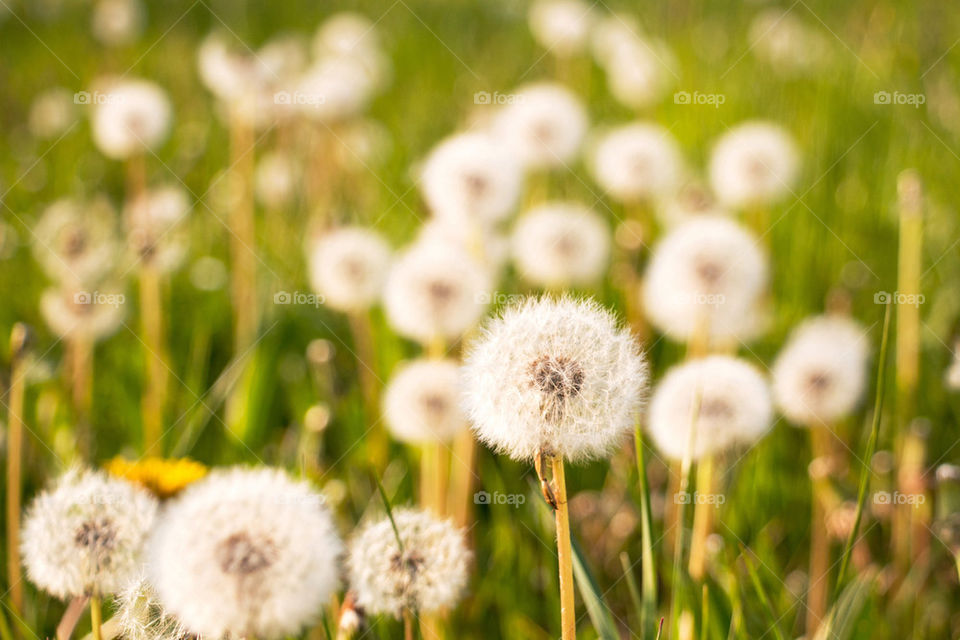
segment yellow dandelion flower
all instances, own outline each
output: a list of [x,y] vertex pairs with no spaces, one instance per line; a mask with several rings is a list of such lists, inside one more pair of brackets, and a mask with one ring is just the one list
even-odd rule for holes
[[205,476],[209,470],[204,465],[188,458],[169,459],[158,457],[150,457],[134,461],[116,457],[107,463],[106,468],[109,474],[129,481],[145,488],[160,498],[167,498],[177,494],[189,485]]

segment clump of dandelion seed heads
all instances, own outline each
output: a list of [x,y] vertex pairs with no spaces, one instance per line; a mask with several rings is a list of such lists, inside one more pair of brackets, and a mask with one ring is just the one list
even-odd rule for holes
[[358,605],[370,613],[391,615],[398,618],[404,610],[427,613],[437,612],[454,606],[462,596],[466,585],[471,557],[464,540],[464,534],[449,521],[438,519],[428,512],[409,509],[397,509],[392,512],[397,532],[388,518],[370,524],[361,529],[350,544],[347,565],[350,587],[356,593]]
[[92,116],[92,130],[94,142],[103,154],[112,159],[120,160],[156,147],[166,139],[171,125],[171,107],[166,93],[156,84],[142,80],[119,82],[108,86],[105,97],[94,108]]
[[683,159],[677,144],[665,129],[656,124],[637,123],[616,128],[603,135],[598,141],[593,151],[590,167],[595,179],[612,197],[624,202],[632,202],[644,199],[657,199],[673,193],[679,185],[683,172]]
[[482,333],[470,346],[463,370],[465,407],[476,436],[487,445],[518,460],[531,460],[541,452],[576,462],[604,457],[633,429],[648,380],[648,368],[637,343],[629,331],[620,328],[614,316],[592,300],[541,297],[510,308],[484,326]]
[[522,276],[534,284],[552,288],[594,284],[600,279],[609,260],[610,240],[609,228],[601,216],[579,203],[565,202],[554,202],[541,205],[523,214],[514,227],[511,243],[513,260]]
[[148,533],[154,522],[158,507],[155,498],[124,481],[110,478],[103,472],[74,469],[62,476],[53,488],[38,495],[27,509],[23,525],[21,552],[29,580],[45,591],[63,600],[85,595],[99,596],[116,592],[136,575],[143,561],[143,553]]
[[395,261],[388,276],[384,292],[384,303],[388,321],[399,334],[426,344],[437,339],[456,339],[477,323],[483,314],[491,298],[492,280],[489,270],[458,250],[437,242],[418,242]]
[[691,459],[695,460],[737,444],[752,444],[761,438],[771,426],[773,408],[769,386],[765,378],[756,368],[737,358],[718,355],[692,361],[671,368],[655,388],[651,400],[646,428],[657,448],[671,459],[682,460],[690,446]]
[[387,386],[384,399],[384,415],[391,433],[401,441],[416,443],[425,443],[450,440],[468,426],[460,405],[460,375],[458,363],[450,359],[440,360],[419,359],[405,365],[392,377]]
[[522,87],[516,90],[511,101],[500,109],[492,123],[493,134],[506,149],[517,156],[526,169],[541,169],[558,167],[571,163],[579,151],[588,126],[587,112],[580,99],[563,85],[550,83],[541,83]]
[[794,423],[811,427],[824,425],[828,426],[852,412],[860,400],[867,384],[869,349],[866,335],[861,326],[849,319],[833,316],[819,316],[807,320],[794,330],[778,356],[773,368],[773,389],[776,402],[782,413]]
[[709,165],[709,179],[714,192],[721,203],[732,208],[748,208],[768,205],[790,194],[798,176],[800,165],[799,155],[795,143],[788,133],[779,125],[759,121],[744,123],[728,131],[716,144],[711,154]]
[[344,227],[326,233],[314,239],[308,250],[309,273],[312,288],[324,297],[324,303],[339,311],[355,312],[370,308],[381,296],[391,259],[391,249],[385,240],[374,230],[361,227]]
[[435,217],[454,223],[465,223],[482,228],[505,218],[515,207],[520,194],[522,173],[513,155],[486,133],[470,132],[457,134],[442,141],[429,155],[425,162],[421,177],[420,186],[429,209]]
[[643,292],[644,306],[651,321],[658,329],[675,339],[688,340],[699,332],[708,331],[711,337],[725,339],[750,337],[755,331],[758,303],[766,288],[768,270],[767,259],[758,242],[746,229],[730,219],[712,216],[699,216],[679,225],[668,233],[654,248],[645,276]]
[[152,535],[149,548],[149,575],[164,608],[192,633],[213,637],[232,636],[270,639],[294,635],[313,622],[337,584],[337,559],[343,548],[322,497],[307,484],[293,480],[282,470],[233,468],[214,472],[188,488],[169,505]]

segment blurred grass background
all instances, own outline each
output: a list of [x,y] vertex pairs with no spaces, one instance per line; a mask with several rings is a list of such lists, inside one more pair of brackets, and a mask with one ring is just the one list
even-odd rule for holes
[[[771,3],[679,0],[675,2],[609,3],[609,8],[636,16],[648,33],[665,40],[678,58],[676,91],[720,93],[727,99],[720,107],[675,104],[669,97],[645,113],[635,114],[609,97],[602,72],[587,59],[574,69],[571,87],[588,102],[592,123],[603,125],[650,117],[671,130],[692,165],[702,167],[714,139],[737,123],[757,116],[779,122],[796,137],[803,152],[803,173],[795,195],[770,211],[774,317],[771,331],[741,356],[770,365],[788,330],[805,316],[821,312],[830,294],[848,295],[854,316],[870,328],[876,351],[883,312],[873,296],[896,289],[896,175],[915,167],[924,181],[926,200],[919,414],[930,423],[929,464],[960,460],[957,400],[942,385],[960,315],[960,220],[957,209],[960,120],[960,15],[949,2],[785,2],[780,5],[822,33],[831,53],[828,68],[811,76],[783,76],[751,54],[747,32],[752,18]],[[8,335],[14,322],[27,321],[38,333],[36,350],[53,368],[63,350],[39,316],[38,299],[47,282],[31,255],[29,229],[45,206],[59,197],[106,192],[116,204],[123,202],[124,169],[95,151],[85,118],[59,141],[34,140],[25,126],[32,97],[53,86],[82,91],[105,73],[149,78],[169,91],[174,107],[174,133],[147,163],[151,184],[180,180],[198,197],[228,163],[228,136],[196,74],[196,47],[209,31],[227,29],[254,49],[279,32],[310,34],[324,18],[339,9],[357,10],[374,20],[393,65],[393,80],[369,111],[389,131],[393,142],[377,166],[360,171],[361,193],[337,193],[339,219],[376,224],[398,247],[408,241],[426,215],[410,170],[438,140],[467,123],[475,91],[508,92],[520,83],[555,77],[555,62],[529,37],[525,3],[513,0],[463,1],[250,2],[205,0],[149,3],[147,29],[135,44],[104,50],[90,35],[89,3],[69,0],[0,1],[0,65],[0,188],[4,229],[0,267],[0,335]],[[265,213],[259,212],[264,335],[247,365],[255,377],[246,397],[248,421],[242,434],[228,432],[218,396],[206,392],[233,358],[228,291],[199,291],[190,282],[190,266],[202,254],[229,261],[227,233],[210,209],[196,205],[190,220],[190,260],[172,279],[168,301],[170,364],[179,381],[172,382],[167,424],[185,415],[167,438],[171,450],[189,427],[198,431],[185,453],[210,465],[257,461],[301,468],[294,445],[308,406],[330,402],[333,417],[323,436],[319,483],[337,483],[340,521],[347,532],[376,496],[360,436],[377,418],[364,413],[346,321],[321,307],[271,305],[266,297],[276,290],[308,290],[302,257],[303,209],[279,223],[288,233],[266,234]],[[478,471],[484,491],[528,494],[524,506],[480,505],[472,532],[477,558],[470,598],[453,615],[454,638],[549,638],[559,633],[552,523],[539,506],[532,470],[481,450]],[[717,530],[725,542],[719,556],[728,592],[743,592],[749,637],[771,637],[737,559],[741,544],[754,550],[783,629],[801,629],[804,609],[787,586],[794,572],[805,569],[810,513],[806,435],[783,422],[724,476],[727,498]],[[636,515],[638,502],[632,452],[624,451],[611,462],[569,471],[568,486],[598,510],[573,523],[605,599],[619,620],[636,625],[616,548],[604,543],[611,511]],[[139,451],[142,349],[133,331],[124,328],[96,348],[93,462]],[[960,600],[953,560],[935,540],[930,572],[912,597],[893,602],[888,593],[873,594],[853,638],[946,638],[960,635]],[[29,386],[26,419],[38,436],[27,443],[27,497],[57,473],[72,451],[68,411],[55,375]],[[623,218],[621,206],[603,197],[580,165],[554,179],[553,194],[579,198]],[[384,481],[401,502],[415,499],[415,455],[396,443]],[[394,336],[378,315],[375,324],[380,377],[416,348]],[[30,589],[26,619],[40,637],[51,635],[63,606]],[[304,352],[316,338],[333,344],[332,394],[326,397]],[[682,357],[682,349],[664,340],[649,345],[656,374]],[[854,451],[862,452],[867,434],[865,409],[844,427],[843,437]],[[879,562],[889,555],[889,530],[868,520],[868,544]],[[876,91],[924,94],[921,107],[874,103]],[[620,540],[634,562],[640,555],[636,522]],[[619,295],[609,284],[595,294],[607,305],[623,309]],[[664,491],[665,470],[654,462],[650,471],[654,494]],[[669,552],[659,544],[661,580],[669,584]],[[891,447],[893,420],[884,420],[880,448]],[[511,274],[499,290],[525,291]],[[275,136],[269,132],[258,144],[258,153],[271,147]],[[397,628],[382,624],[380,637],[391,637]],[[132,304],[127,326],[139,327]],[[730,605],[721,595],[718,621]]]

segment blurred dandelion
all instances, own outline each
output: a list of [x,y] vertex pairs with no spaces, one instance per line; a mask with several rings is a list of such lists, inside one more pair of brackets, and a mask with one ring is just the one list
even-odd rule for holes
[[604,134],[597,142],[593,151],[590,168],[596,181],[612,197],[623,202],[635,202],[639,200],[656,200],[672,194],[678,188],[683,172],[683,159],[677,144],[665,129],[655,124],[639,122],[616,128]]
[[727,132],[717,141],[710,156],[709,171],[710,183],[719,201],[726,206],[735,209],[745,209],[765,207],[776,202],[790,193],[798,177],[800,165],[799,153],[793,140],[783,128],[773,123],[755,121],[741,124]]
[[170,130],[172,114],[169,99],[163,89],[151,82],[144,80],[128,80],[118,81],[108,80],[105,84],[105,93],[92,110],[92,131],[94,142],[104,155],[111,159],[125,160],[136,154],[157,148],[166,138]]
[[536,0],[529,9],[528,20],[531,32],[535,40],[552,55],[565,58],[578,54],[585,50],[589,42],[590,33],[594,18],[592,6],[580,0]]

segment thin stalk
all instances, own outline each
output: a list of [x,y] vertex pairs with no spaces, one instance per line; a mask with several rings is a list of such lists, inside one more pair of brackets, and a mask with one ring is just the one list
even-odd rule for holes
[[453,447],[454,459],[460,463],[454,466],[451,474],[450,501],[448,512],[453,516],[455,524],[459,527],[467,527],[470,523],[470,506],[473,502],[473,491],[474,471],[476,456],[476,448],[473,433],[466,429],[456,436]]
[[18,323],[13,326],[11,337],[11,379],[9,391],[7,449],[7,565],[11,607],[15,615],[20,616],[23,611],[23,589],[19,553],[20,546],[19,539],[20,532],[22,455],[24,422],[23,411],[24,405],[26,352],[28,344],[28,331],[25,325]]
[[94,596],[90,598],[90,607],[91,631],[93,640],[102,640],[102,636],[101,629],[102,621],[101,600],[99,596]]
[[[807,635],[811,636],[827,614],[830,560],[830,541],[826,529],[826,505],[825,494],[829,492],[829,481],[824,477],[814,477],[812,481],[812,501],[811,534],[807,600],[806,629]],[[814,460],[830,457],[831,448],[829,427],[822,425],[810,428],[811,447]]]
[[561,627],[563,640],[574,640],[576,636],[576,624],[572,556],[569,517],[563,457],[558,456],[551,456],[551,464],[553,479],[553,490],[556,503],[555,518],[556,522],[561,606]]
[[635,445],[637,460],[637,468],[640,485],[641,527],[642,600],[641,617],[641,628],[645,632],[655,619],[657,603],[657,587],[655,561],[653,550],[652,521],[648,480],[646,474],[642,430],[639,424],[635,431]]
[[81,331],[67,338],[67,354],[72,401],[76,418],[76,438],[81,454],[89,454],[91,445],[91,436],[89,423],[92,404],[92,385],[94,364],[93,343],[90,337]]
[[[922,268],[923,224],[922,185],[916,171],[909,170],[901,173],[898,179],[899,220],[898,275],[896,297],[897,295],[896,366],[897,413],[896,440],[898,467],[902,467],[907,428],[915,415],[919,364],[919,341],[920,329],[919,306],[920,283]],[[909,568],[911,552],[911,505],[897,505],[894,510],[894,553],[897,566],[904,572]],[[911,493],[909,488],[903,485],[909,481],[908,474],[900,474],[898,478],[899,490],[905,494]]]
[[233,267],[231,271],[231,287],[235,317],[235,351],[240,354],[255,340],[257,328],[255,232],[254,206],[252,189],[254,166],[254,139],[252,127],[243,115],[234,112],[230,125],[230,145],[231,163],[229,187],[234,191],[236,199],[231,202],[229,217],[231,248]]
[[402,612],[404,628],[404,640],[414,640],[414,632],[413,617],[409,609],[404,608]]
[[836,590],[838,593],[843,582],[851,553],[857,538],[859,527],[861,523],[871,471],[868,465],[875,452],[879,435],[881,417],[885,394],[885,385],[891,311],[891,305],[888,300],[885,309],[878,368],[877,372],[875,397],[871,430],[864,459],[868,462],[861,471],[855,519],[850,531],[839,566],[836,585]]
[[714,512],[716,505],[708,498],[713,494],[715,481],[714,466],[714,460],[712,455],[707,455],[697,464],[696,493],[701,499],[697,500],[694,506],[694,515],[688,571],[694,580],[700,580],[704,576],[706,564],[706,541],[712,530]]
[[140,299],[144,347],[146,362],[146,379],[142,404],[143,412],[143,439],[144,453],[148,453],[155,447],[159,447],[161,456],[163,452],[162,438],[163,430],[163,417],[166,400],[168,378],[164,355],[165,351],[161,285],[159,273],[152,264],[144,263],[140,270]]
[[371,462],[375,469],[382,469],[387,462],[389,451],[389,439],[385,428],[378,422],[380,417],[380,381],[377,371],[377,365],[372,323],[368,312],[359,311],[348,314],[348,320],[355,345],[359,378],[368,422],[376,425],[368,435],[367,443]]
[[699,392],[695,397],[691,415],[691,426],[683,460],[680,469],[679,491],[673,494],[674,502],[677,506],[676,513],[676,524],[678,528],[674,548],[670,619],[670,632],[675,635],[678,631],[679,609],[678,603],[680,591],[679,583],[682,566],[684,535],[684,516],[686,499],[677,498],[689,496],[689,479],[692,462],[692,453],[696,436],[696,428],[699,418],[700,405],[702,398]]

